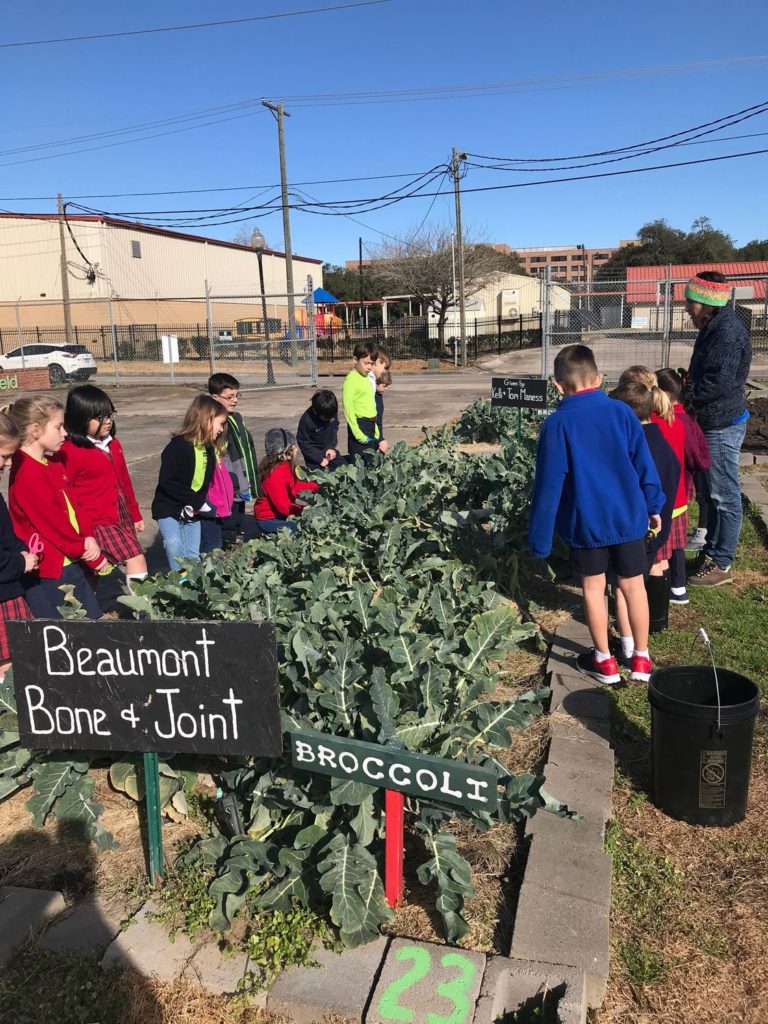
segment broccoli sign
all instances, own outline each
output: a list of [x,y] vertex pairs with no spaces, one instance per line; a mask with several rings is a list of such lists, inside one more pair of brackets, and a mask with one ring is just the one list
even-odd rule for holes
[[428,799],[446,802],[485,811],[493,811],[497,805],[497,777],[492,771],[462,762],[413,753],[393,744],[380,745],[309,731],[296,731],[290,733],[292,762],[295,767],[385,789],[385,892],[388,903],[394,908],[403,895],[403,814],[405,793]]
[[493,772],[462,762],[423,755],[393,746],[381,745],[313,732],[291,732],[292,763],[296,767],[428,799],[446,802],[485,811],[494,811],[497,805],[497,778]]
[[510,378],[492,377],[492,385],[491,404],[495,406],[504,406],[522,408],[545,409],[547,396],[547,380],[542,378]]

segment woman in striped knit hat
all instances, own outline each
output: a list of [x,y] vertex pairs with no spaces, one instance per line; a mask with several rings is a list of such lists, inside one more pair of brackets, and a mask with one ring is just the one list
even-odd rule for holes
[[708,500],[710,504],[705,545],[688,581],[690,585],[712,587],[732,582],[732,568],[742,523],[742,508],[739,479],[739,455],[749,414],[746,409],[745,386],[751,364],[751,347],[748,334],[730,301],[732,287],[718,271],[702,271],[691,279],[685,289],[686,309],[699,333],[695,342],[687,380],[691,403],[709,446],[711,457]]

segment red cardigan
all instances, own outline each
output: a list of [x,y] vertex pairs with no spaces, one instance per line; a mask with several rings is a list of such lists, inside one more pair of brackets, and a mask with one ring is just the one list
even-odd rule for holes
[[285,519],[290,515],[300,515],[304,506],[296,504],[296,497],[302,490],[318,491],[318,484],[310,481],[300,481],[290,463],[285,460],[276,465],[268,475],[261,480],[262,494],[255,503],[253,514],[257,520]]
[[109,454],[91,443],[88,447],[80,447],[67,439],[56,457],[64,466],[69,483],[70,492],[74,497],[79,516],[80,509],[94,525],[115,525],[118,520],[118,492],[122,491],[128,506],[133,523],[139,522],[142,518],[135,495],[121,444],[114,437],[109,446]]
[[694,487],[694,478],[697,473],[707,470],[711,467],[711,458],[707,440],[698,422],[690,417],[681,403],[675,403],[674,408],[675,416],[680,419],[683,424],[685,432],[685,474],[686,492],[688,496],[692,495]]
[[654,411],[652,417],[652,422],[656,423],[665,439],[671,446],[680,464],[681,470],[674,505],[674,512],[687,507],[687,492],[684,469],[685,463],[685,430],[681,417],[676,415],[671,425]]
[[[41,578],[60,579],[65,558],[75,561],[82,557],[85,537],[90,535],[91,524],[77,506],[69,489],[64,467],[57,459],[49,458],[46,464],[39,462],[19,449],[13,456],[9,485],[9,509],[16,535],[27,545],[32,534],[37,533],[44,546],[37,572]],[[80,532],[75,531],[70,520],[65,497],[65,492],[76,511]]]

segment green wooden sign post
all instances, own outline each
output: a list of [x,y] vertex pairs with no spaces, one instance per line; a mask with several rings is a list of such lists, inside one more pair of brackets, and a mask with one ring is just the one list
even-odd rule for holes
[[158,753],[143,753],[143,762],[147,832],[149,878],[152,885],[164,877],[165,871],[164,856],[162,840],[162,823]]

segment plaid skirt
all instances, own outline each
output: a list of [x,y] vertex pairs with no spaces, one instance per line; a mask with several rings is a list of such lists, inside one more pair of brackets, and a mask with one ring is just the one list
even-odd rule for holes
[[123,495],[119,491],[118,496],[118,522],[114,525],[102,525],[94,527],[94,536],[102,552],[110,562],[117,565],[130,559],[144,554],[143,550],[137,536],[127,503]]
[[670,559],[673,550],[686,548],[689,518],[687,510],[680,515],[672,519],[670,533],[665,543],[657,552],[655,560],[657,562]]
[[0,602],[0,661],[7,661],[11,659],[11,653],[6,625],[9,620],[22,620],[35,618],[23,596]]

